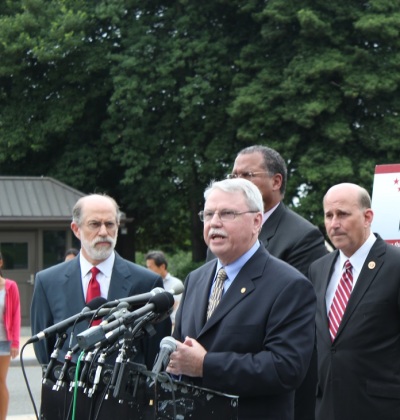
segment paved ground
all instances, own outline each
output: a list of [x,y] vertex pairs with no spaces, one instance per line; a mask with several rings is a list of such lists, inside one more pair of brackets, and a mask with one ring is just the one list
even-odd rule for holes
[[[7,383],[10,395],[10,399],[7,420],[36,420],[35,411],[29,394],[27,385],[24,378],[22,366],[19,357],[12,360],[7,379]],[[38,412],[40,405],[41,381],[41,368],[35,357],[32,344],[27,344],[23,350],[22,355],[23,364],[28,384]],[[23,327],[21,333],[21,349],[30,336],[30,328]]]
[[17,415],[13,416],[7,416],[7,420],[35,420],[38,418],[34,415]]

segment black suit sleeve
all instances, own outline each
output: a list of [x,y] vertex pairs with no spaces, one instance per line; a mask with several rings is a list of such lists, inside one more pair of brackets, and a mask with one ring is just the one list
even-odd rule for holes
[[[159,350],[161,340],[165,337],[171,335],[172,328],[172,324],[170,316],[167,316],[166,319],[158,323],[154,324],[154,332],[151,328],[145,333],[149,336],[143,340],[142,345],[142,349],[144,357],[142,361],[147,367],[147,369],[151,370]],[[163,287],[163,283],[162,278],[158,276],[156,280],[151,289],[158,287]]]
[[307,231],[297,243],[295,243],[289,253],[282,259],[292,266],[298,269],[303,274],[307,277],[309,268],[312,262],[328,253],[328,251],[325,245],[323,236],[317,228]]
[[[35,282],[35,286],[31,306],[31,325],[32,335],[35,335],[49,326],[54,324],[54,322],[46,294],[44,290],[40,274],[37,274]],[[49,357],[55,345],[55,337],[50,337],[34,343],[34,349],[37,359],[41,365],[49,363]]]

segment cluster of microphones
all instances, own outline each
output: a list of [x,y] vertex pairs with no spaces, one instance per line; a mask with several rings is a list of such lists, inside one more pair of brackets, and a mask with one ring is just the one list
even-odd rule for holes
[[[30,338],[27,343],[33,343],[57,334],[57,339],[48,364],[43,375],[43,383],[47,383],[50,377],[54,381],[53,390],[58,390],[69,383],[70,391],[74,387],[81,387],[90,398],[98,390],[99,386],[107,384],[109,391],[113,392],[121,378],[122,367],[128,362],[131,355],[131,350],[132,341],[146,330],[151,330],[153,324],[160,322],[170,315],[174,304],[174,295],[182,294],[183,290],[183,285],[167,291],[162,288],[156,288],[149,292],[112,301],[99,297],[94,299],[79,313],[47,328]],[[165,337],[160,344],[160,350],[151,372],[153,377],[163,371],[168,364],[170,355],[176,348],[176,343],[174,337]],[[76,344],[72,346],[73,328],[71,334],[69,348],[62,364],[58,359],[60,351],[68,337],[67,330],[84,320],[94,320],[102,319],[99,325],[91,326],[76,336]],[[113,359],[113,366],[107,365],[107,358],[118,351],[117,357]],[[72,361],[77,359],[79,353],[79,373],[77,365]],[[115,397],[119,393],[115,391]],[[132,310],[141,305],[138,309]]]

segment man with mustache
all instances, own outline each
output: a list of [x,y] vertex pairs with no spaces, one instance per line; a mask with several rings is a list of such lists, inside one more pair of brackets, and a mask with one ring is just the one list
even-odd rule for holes
[[263,216],[263,201],[259,189],[250,181],[239,178],[214,182],[205,192],[205,207],[198,215],[204,223],[204,240],[217,258],[190,273],[185,280],[185,288],[177,314],[173,336],[177,339],[177,349],[171,354],[167,372],[176,375],[183,375],[182,380],[207,388],[239,396],[239,419],[292,420],[294,415],[294,392],[305,376],[313,350],[315,327],[315,295],[311,282],[302,274],[288,264],[272,256],[264,247],[258,238]]
[[[276,257],[288,263],[307,276],[309,267],[312,262],[328,253],[322,232],[311,223],[284,205],[283,201],[286,192],[287,178],[287,169],[285,161],[277,151],[264,145],[255,145],[244,148],[237,154],[232,171],[227,177],[231,179],[242,178],[249,180],[259,188],[263,199],[263,216],[262,227],[259,234],[259,238],[269,252]],[[208,247],[207,254],[207,262],[215,257]]]
[[[37,273],[31,309],[31,326],[33,336],[48,327],[80,312],[91,298],[92,289],[88,284],[94,281],[97,288],[97,294],[109,301],[148,292],[157,287],[163,287],[163,282],[160,276],[138,265],[124,259],[116,253],[114,249],[116,244],[120,219],[119,207],[113,198],[105,195],[94,194],[79,198],[73,209],[73,216],[71,227],[75,235],[81,242],[81,249],[79,254],[76,258],[49,268]],[[169,316],[165,320],[155,326],[157,333],[150,338],[145,339],[135,344],[138,349],[134,361],[140,363],[145,363],[150,370],[159,348],[159,343],[163,337],[169,335],[171,331],[171,322]],[[35,351],[38,361],[43,365],[48,364],[57,337],[53,336],[35,343]],[[60,352],[59,359],[63,362],[65,354],[69,347],[70,328],[68,332],[68,338]],[[74,330],[74,337],[88,327],[88,323],[84,321],[77,324]],[[92,275],[93,268],[97,269],[97,275]],[[77,342],[73,341],[72,346]]]
[[[283,200],[286,192],[287,176],[287,169],[285,161],[277,151],[264,145],[254,145],[241,150],[235,160],[232,173],[227,176],[231,179],[242,178],[249,180],[259,188],[263,199],[263,216],[262,227],[259,234],[259,238],[269,253],[293,266],[306,276],[311,263],[328,253],[323,235],[317,227],[284,205]],[[300,387],[296,390],[295,399],[295,420],[314,420],[315,402],[315,392],[317,379],[316,368],[316,353],[314,353],[307,375]],[[207,256],[207,262],[215,257],[208,247]]]

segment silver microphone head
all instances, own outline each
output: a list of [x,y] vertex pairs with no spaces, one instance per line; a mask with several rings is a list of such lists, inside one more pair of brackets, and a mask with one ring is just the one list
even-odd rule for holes
[[171,350],[171,353],[176,350],[177,346],[176,340],[171,336],[167,336],[162,339],[160,343],[160,348],[164,348],[163,347],[167,348]]
[[173,295],[178,295],[184,292],[184,286],[182,282],[179,282],[181,283],[177,283],[173,288],[166,290]]
[[164,293],[165,291],[165,289],[161,287],[157,287],[153,289],[152,289],[150,293],[154,296],[155,295],[160,293]]

